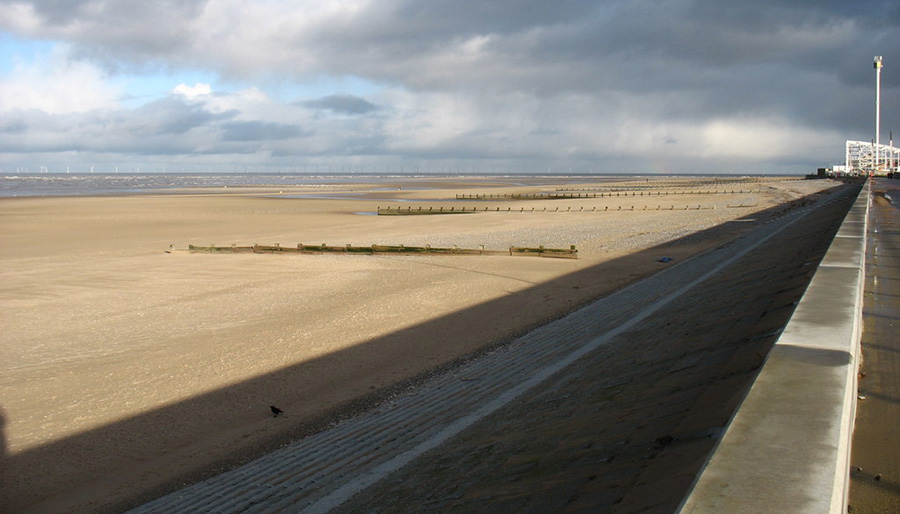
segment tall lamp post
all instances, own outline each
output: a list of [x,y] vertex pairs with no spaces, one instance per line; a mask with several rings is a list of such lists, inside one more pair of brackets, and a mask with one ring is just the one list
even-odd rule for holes
[[880,146],[880,81],[881,69],[883,66],[883,60],[882,56],[875,56],[873,65],[876,72],[876,88],[875,111],[875,149],[874,166],[877,170],[879,166]]

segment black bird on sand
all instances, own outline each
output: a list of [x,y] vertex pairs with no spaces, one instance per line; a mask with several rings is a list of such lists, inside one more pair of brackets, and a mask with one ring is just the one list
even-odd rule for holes
[[269,407],[271,408],[270,409],[273,414],[273,417],[278,417],[279,414],[283,413],[283,411],[277,407],[273,405]]

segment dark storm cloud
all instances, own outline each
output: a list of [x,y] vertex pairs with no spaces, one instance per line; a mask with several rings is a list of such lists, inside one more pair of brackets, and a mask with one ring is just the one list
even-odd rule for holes
[[330,95],[319,99],[301,102],[301,105],[314,109],[330,110],[336,113],[351,115],[356,115],[365,114],[377,110],[378,107],[364,99],[353,95]]
[[[175,154],[196,151],[212,139],[221,125],[239,114],[236,110],[215,113],[207,111],[202,105],[185,102],[175,97],[169,97],[145,105],[137,110],[95,110],[82,113],[51,114],[36,110],[17,110],[3,113],[4,124],[0,126],[0,147],[6,151],[62,152],[71,151],[110,151],[141,154]],[[11,137],[24,134],[26,137]]]
[[29,127],[21,113],[10,113],[10,115],[0,118],[0,133],[19,134],[24,133]]
[[116,56],[127,58],[131,55],[161,54],[177,50],[189,37],[192,22],[202,11],[208,0],[152,0],[137,2],[110,2],[103,0],[43,0],[21,3],[32,7],[40,31],[44,36],[66,39],[75,44],[79,53],[101,57]]
[[227,141],[265,141],[289,139],[300,136],[306,135],[306,132],[297,126],[279,123],[256,121],[235,121],[221,124],[222,134],[222,140]]
[[207,125],[216,120],[224,120],[232,118],[239,113],[235,110],[219,113],[214,113],[205,109],[202,104],[197,104],[185,102],[174,96],[148,103],[137,110],[129,121],[133,131],[139,135],[156,134],[170,134],[175,135],[182,134],[190,130]]

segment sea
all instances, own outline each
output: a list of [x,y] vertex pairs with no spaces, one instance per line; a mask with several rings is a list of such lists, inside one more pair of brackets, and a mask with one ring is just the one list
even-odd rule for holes
[[[439,179],[469,177],[488,177],[507,180],[512,184],[532,185],[553,184],[582,181],[586,179],[598,181],[620,179],[624,175],[540,175],[478,174],[456,175],[422,174],[365,174],[361,173],[323,174],[203,173],[124,173],[120,174],[84,173],[59,174],[55,173],[18,173],[14,174],[0,174],[0,197],[85,196],[152,194],[165,193],[169,194],[189,189],[252,186],[324,186],[332,184],[373,183],[395,183],[399,181],[418,179]],[[637,175],[628,175],[633,179]]]

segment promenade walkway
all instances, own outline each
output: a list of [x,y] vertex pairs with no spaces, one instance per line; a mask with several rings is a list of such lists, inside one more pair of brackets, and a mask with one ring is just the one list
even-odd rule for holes
[[143,505],[131,512],[462,512],[673,512],[688,490],[794,308],[856,195],[859,186],[849,186],[823,201],[776,220],[718,248],[671,267],[528,334],[502,348],[459,367],[375,409],[234,470]]
[[851,457],[850,505],[854,514],[900,512],[900,180],[877,179],[873,181],[866,263],[866,278],[863,310],[862,355],[859,384],[859,397]]

